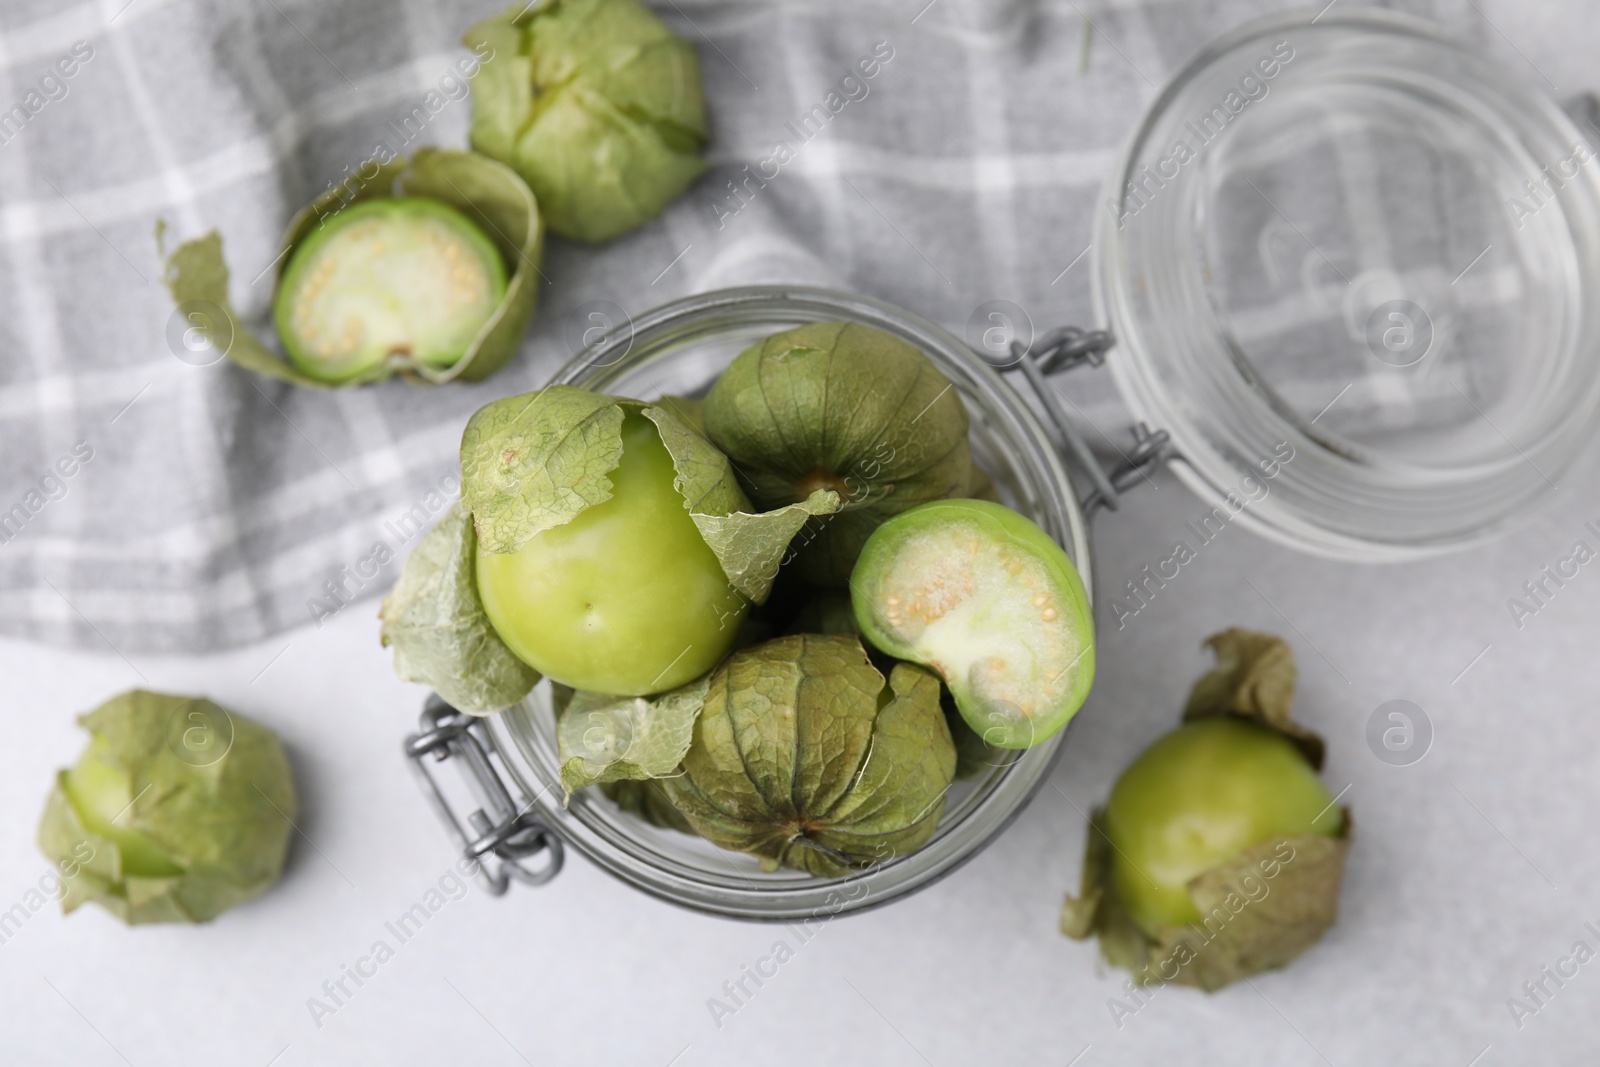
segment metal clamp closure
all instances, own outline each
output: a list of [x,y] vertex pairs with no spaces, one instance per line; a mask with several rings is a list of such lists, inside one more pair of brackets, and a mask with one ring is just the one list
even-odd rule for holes
[[[463,857],[476,865],[479,881],[491,895],[504,895],[512,879],[535,887],[551,880],[563,866],[564,850],[560,837],[525,806],[519,809],[490,759],[486,732],[480,718],[459,712],[435,694],[429,697],[420,720],[420,732],[406,737],[403,749],[429,801],[461,847]],[[453,759],[481,805],[461,822],[441,788],[430,765]],[[541,867],[531,870],[520,862],[542,851],[549,857]],[[499,864],[491,870],[489,857],[498,858]]]
[[1100,509],[1118,510],[1121,494],[1175,454],[1166,430],[1154,430],[1142,423],[1134,427],[1135,443],[1132,453],[1124,453],[1124,464],[1109,472],[1101,465],[1076,425],[1069,418],[1056,391],[1050,388],[1046,376],[1084,366],[1100,367],[1116,339],[1107,331],[1067,326],[1051,330],[1030,347],[1013,340],[1005,357],[978,349],[979,356],[1001,371],[1019,367],[1059,435],[1062,443],[1093,486],[1080,503],[1087,517]]

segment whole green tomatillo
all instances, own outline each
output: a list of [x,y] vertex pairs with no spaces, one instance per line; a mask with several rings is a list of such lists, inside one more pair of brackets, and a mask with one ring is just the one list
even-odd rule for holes
[[1090,817],[1080,895],[1066,898],[1061,917],[1062,931],[1073,939],[1096,935],[1107,961],[1130,970],[1139,985],[1173,981],[1209,990],[1291,962],[1318,940],[1337,917],[1337,898],[1351,833],[1351,817],[1316,775],[1323,756],[1322,740],[1290,719],[1296,668],[1289,646],[1274,636],[1233,629],[1209,638],[1218,666],[1195,684],[1180,727],[1152,744],[1118,777],[1105,807]]
[[297,806],[289,764],[276,737],[262,725],[204,699],[134,690],[113,698],[79,720],[93,735],[76,765],[58,775],[39,827],[39,847],[71,875],[64,879],[63,911],[69,912],[91,900],[128,923],[203,922],[267,889],[281,874]]
[[472,86],[471,142],[474,150],[513,167],[531,186],[552,231],[587,243],[606,241],[655,217],[706,168],[699,155],[709,137],[694,46],[672,32],[638,0],[537,0],[513,7],[468,29],[463,42],[487,57]]
[[832,878],[901,856],[921,846],[936,830],[957,758],[940,706],[938,679],[910,663],[895,665],[887,678],[872,664],[857,638],[841,635],[794,635],[735,652],[711,676],[680,773],[658,779],[666,796],[697,833],[723,848],[755,854],[768,869],[783,865]]
[[708,436],[730,457],[749,496],[759,508],[779,507],[805,498],[819,487],[834,490],[844,503],[838,514],[815,520],[797,541],[796,564],[802,575],[815,584],[844,588],[867,537],[889,517],[932,500],[965,495],[972,481],[966,409],[951,382],[922,351],[899,337],[859,323],[821,322],[779,332],[741,352],[713,386],[705,401],[704,416]]
[[1248,848],[1281,838],[1315,834],[1336,838],[1343,827],[1342,813],[1333,807],[1333,795],[1294,743],[1267,727],[1229,716],[1192,721],[1154,742],[1123,773],[1111,790],[1101,823],[1113,850],[1112,879],[1124,909],[1146,933],[1155,937],[1163,927],[1200,923],[1202,916],[1187,887],[1194,878],[1238,856]]

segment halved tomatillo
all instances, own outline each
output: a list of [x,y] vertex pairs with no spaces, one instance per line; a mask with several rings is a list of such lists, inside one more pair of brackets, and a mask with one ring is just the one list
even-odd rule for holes
[[1094,678],[1094,623],[1081,578],[1069,557],[1045,532],[1021,515],[999,504],[976,500],[946,500],[921,505],[884,522],[866,542],[850,578],[855,616],[865,638],[888,655],[926,665],[941,673],[965,721],[991,746],[1016,749],[1031,747],[1062,729],[1084,702]]
[[360,201],[334,215],[295,249],[278,288],[274,312],[277,331],[289,358],[304,373],[323,382],[338,383],[361,377],[393,358],[441,370],[463,358],[506,294],[507,268],[493,242],[461,211],[436,199],[404,196]]

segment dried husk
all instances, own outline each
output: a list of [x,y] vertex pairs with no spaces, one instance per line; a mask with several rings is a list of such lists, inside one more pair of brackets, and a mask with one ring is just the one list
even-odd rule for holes
[[887,678],[871,663],[857,638],[840,635],[795,635],[735,653],[714,672],[680,775],[659,779],[667,797],[698,833],[723,848],[756,854],[770,870],[782,864],[824,877],[838,877],[906,854],[923,844],[935,831],[955,769],[955,752],[939,704],[939,682],[933,674],[915,665],[897,664]]

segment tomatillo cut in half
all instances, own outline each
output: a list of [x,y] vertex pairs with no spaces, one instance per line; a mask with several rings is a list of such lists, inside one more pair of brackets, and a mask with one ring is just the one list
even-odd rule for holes
[[340,211],[295,249],[278,288],[274,314],[277,331],[289,358],[302,372],[322,382],[339,383],[362,377],[395,356],[436,369],[449,368],[463,357],[506,296],[507,268],[493,242],[460,210],[435,199],[403,196],[362,201]]
[[1083,705],[1094,677],[1094,629],[1087,595],[1075,566],[1061,547],[1029,519],[997,503],[959,498],[923,504],[886,521],[869,537],[851,574],[852,602],[857,623],[868,641],[890,656],[930,666],[943,677],[964,720],[991,746],[1012,749],[1029,748],[1059,731]]
[[1110,857],[1112,882],[1124,910],[1145,933],[1156,938],[1162,928],[1198,924],[1202,917],[1188,886],[1195,877],[1233,860],[1250,847],[1281,838],[1315,834],[1336,838],[1343,828],[1343,816],[1312,764],[1290,739],[1268,727],[1238,717],[1222,716],[1193,720],[1156,741],[1125,770],[1112,789],[1103,816],[1103,830],[1113,849]]
[[654,424],[636,409],[622,419],[622,460],[609,474],[612,495],[564,524],[538,532],[513,552],[491,553],[479,545],[476,560],[477,583],[484,610],[495,631],[516,656],[541,673],[576,689],[618,695],[644,695],[673,689],[711,670],[729,649],[750,602],[732,587],[713,551],[702,537],[675,483],[676,467]]

